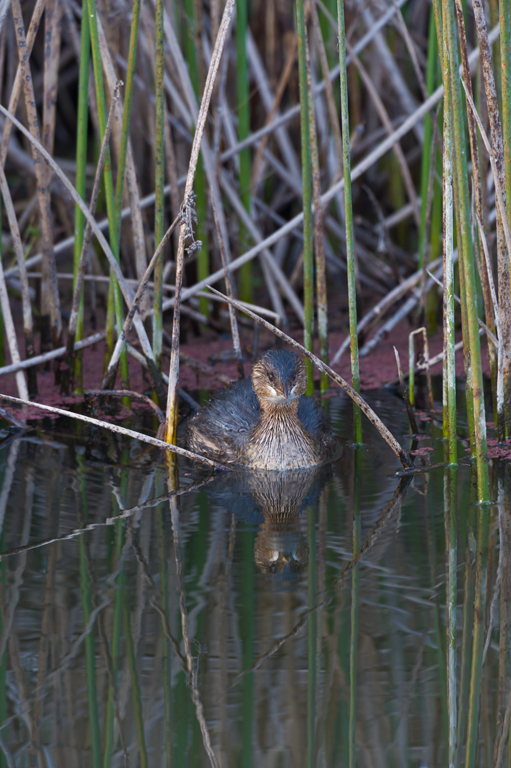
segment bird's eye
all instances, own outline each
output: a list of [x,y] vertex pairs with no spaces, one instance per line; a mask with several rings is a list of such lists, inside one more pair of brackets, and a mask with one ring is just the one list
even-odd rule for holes
[[269,374],[269,378],[270,382],[274,383],[273,382],[275,381],[275,377],[273,373],[271,371]]

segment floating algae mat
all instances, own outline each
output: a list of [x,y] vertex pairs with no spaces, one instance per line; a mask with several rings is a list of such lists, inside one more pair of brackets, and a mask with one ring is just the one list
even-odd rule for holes
[[[406,478],[395,456],[369,425],[364,425],[364,447],[356,450],[342,437],[351,433],[352,402],[335,396],[328,401],[331,420],[343,446],[342,456],[330,465],[291,473],[239,472],[214,474],[179,459],[178,469],[168,481],[163,457],[150,446],[72,425],[67,420],[34,422],[34,429],[22,435],[0,432],[0,549],[0,766],[44,765],[79,766],[345,766],[446,765],[455,730],[460,761],[482,766],[507,753],[511,577],[511,494],[506,459],[491,459],[492,507],[473,505],[471,466],[465,459],[455,472],[444,469],[442,432],[435,418],[424,414],[419,439],[411,446],[403,403],[388,392],[370,392],[369,402],[413,456],[420,471]],[[449,677],[447,625],[454,631],[456,677]],[[449,720],[448,696],[457,698],[457,720]]]

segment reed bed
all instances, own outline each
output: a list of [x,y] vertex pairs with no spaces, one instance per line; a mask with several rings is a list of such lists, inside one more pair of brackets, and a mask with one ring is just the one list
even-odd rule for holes
[[[430,334],[441,324],[444,331],[444,434],[448,439],[447,462],[456,465],[456,375],[464,373],[471,454],[478,466],[478,501],[489,502],[480,323],[487,333],[493,402],[499,438],[505,440],[511,429],[510,231],[506,201],[511,191],[510,35],[505,3],[491,4],[491,29],[481,0],[464,7],[453,0],[399,0],[386,8],[377,4],[328,0],[279,8],[263,0],[250,7],[245,0],[209,3],[139,2],[27,3],[3,2],[0,14],[0,110],[3,133],[0,148],[0,188],[2,200],[0,376],[15,372],[18,395],[24,401],[37,396],[40,372],[52,366],[62,394],[83,392],[83,350],[87,344],[105,343],[105,364],[96,381],[106,390],[130,391],[129,347],[148,370],[147,389],[166,411],[166,441],[175,445],[179,399],[180,341],[183,333],[200,335],[208,326],[231,334],[241,376],[242,347],[253,341],[238,329],[236,295],[258,315],[273,311],[280,327],[307,350],[309,392],[313,392],[313,350],[317,338],[323,391],[330,356],[335,364],[350,345],[352,390],[355,396],[354,443],[361,443],[359,359],[406,317]],[[465,372],[455,370],[455,330],[462,327]],[[349,330],[349,341],[336,351],[328,341],[333,330]],[[204,289],[221,281],[227,301],[219,305]],[[433,279],[430,274],[443,252],[443,267]],[[415,360],[410,361],[412,404]]]

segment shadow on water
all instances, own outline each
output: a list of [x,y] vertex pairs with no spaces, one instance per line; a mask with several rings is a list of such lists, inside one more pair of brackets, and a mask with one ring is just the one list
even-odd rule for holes
[[[70,429],[68,423],[45,424],[22,436],[0,433],[0,768],[14,766],[354,766],[502,766],[509,761],[508,735],[511,712],[511,516],[509,465],[490,462],[494,505],[485,509],[472,502],[473,475],[467,461],[456,469],[427,467],[444,461],[440,428],[425,415],[414,451],[422,474],[396,478],[397,463],[387,447],[368,429],[362,450],[346,445],[338,461],[312,470],[283,473],[239,472],[211,475],[184,462],[170,475],[157,452],[136,443]],[[403,404],[386,392],[371,394],[371,404],[410,449]],[[329,400],[332,421],[339,435],[350,434],[351,406],[341,398]]]

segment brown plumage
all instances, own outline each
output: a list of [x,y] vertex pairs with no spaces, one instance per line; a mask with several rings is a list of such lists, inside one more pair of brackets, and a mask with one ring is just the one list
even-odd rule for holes
[[311,397],[305,397],[306,377],[304,362],[292,351],[279,350],[265,352],[254,365],[251,380],[238,382],[229,389],[215,395],[205,408],[190,420],[187,431],[187,442],[190,449],[224,462],[265,469],[282,470],[315,466],[336,457],[338,446],[322,410]]

